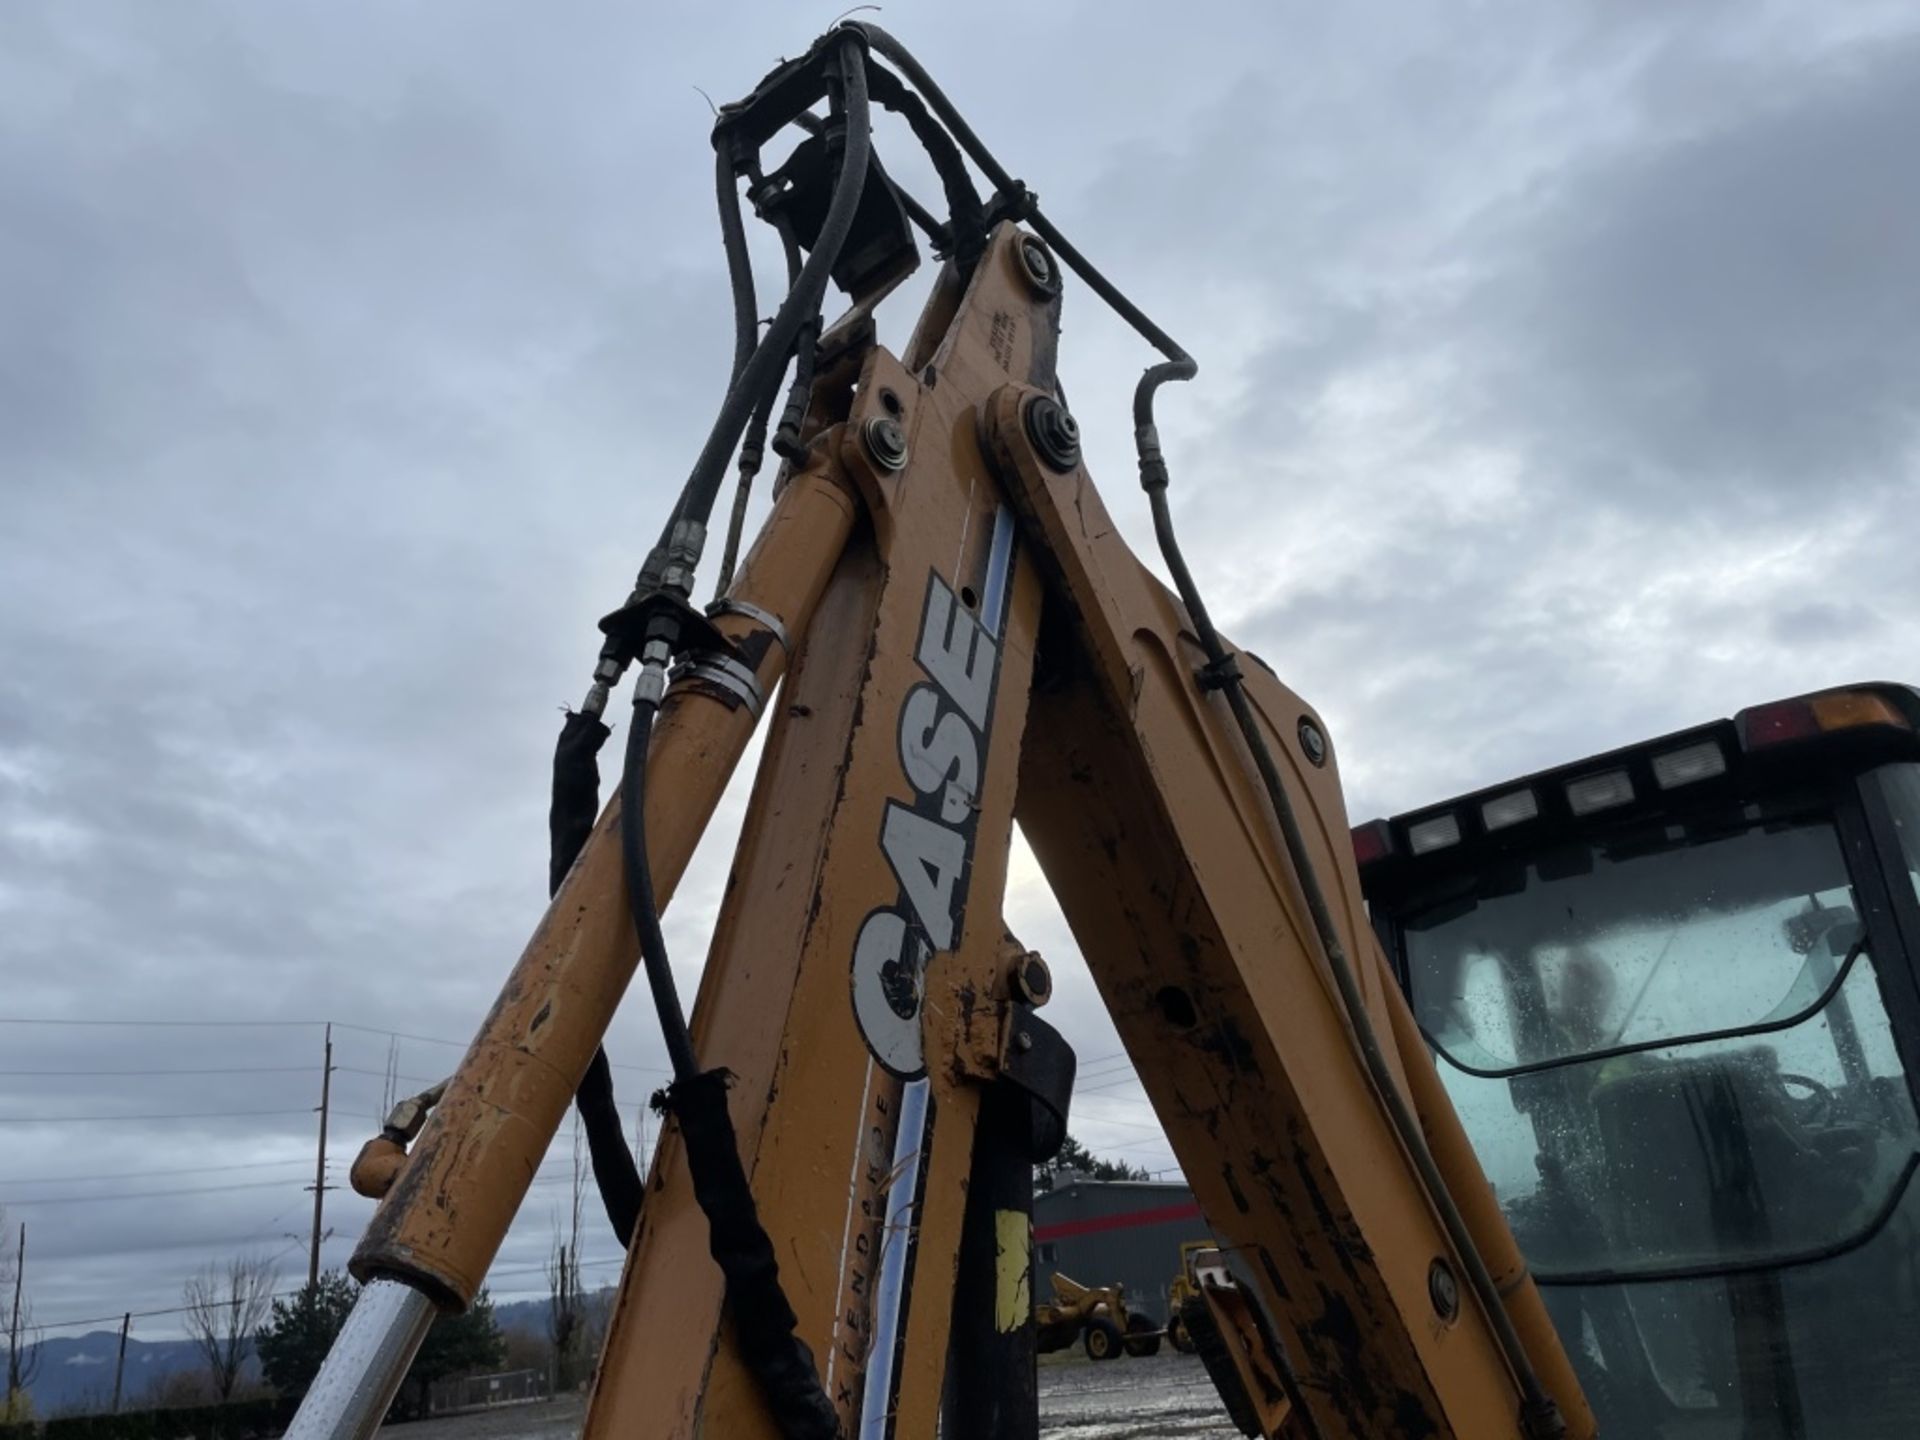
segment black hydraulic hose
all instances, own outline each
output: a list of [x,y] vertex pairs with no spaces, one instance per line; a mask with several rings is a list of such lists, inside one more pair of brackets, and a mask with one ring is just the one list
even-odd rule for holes
[[637,697],[625,746],[625,768],[621,785],[621,841],[630,910],[639,942],[643,966],[660,1023],[675,1083],[690,1079],[699,1073],[685,1014],[678,995],[660,925],[645,836],[645,775],[652,725],[658,710],[658,699]]
[[754,279],[741,211],[736,162],[730,145],[716,148],[716,193],[734,313],[735,344],[729,383],[730,390],[737,385],[758,344],[758,320]]
[[731,585],[737,561],[752,484],[762,465],[773,402],[778,390],[777,385],[768,389],[755,411],[741,446],[736,469],[736,489],[714,592],[716,601],[725,596]]
[[[745,518],[753,483],[763,463],[769,424],[778,388],[777,382],[762,395],[742,442],[736,465],[736,489],[714,592],[716,601],[725,596],[731,584],[743,535]],[[798,282],[804,260],[790,222],[783,210],[775,209],[772,219],[784,242],[789,290]],[[818,329],[818,311],[809,325],[803,325],[795,345],[801,362],[794,385],[811,388],[811,360]],[[762,203],[757,191],[766,182],[756,160],[745,165],[757,213]],[[787,419],[784,413],[774,448],[784,456],[781,440],[785,438]],[[745,368],[736,346],[736,367]],[[795,404],[790,394],[788,410]]]
[[817,353],[816,348],[823,317],[817,312],[801,331],[801,343],[795,358],[794,377],[772,443],[773,450],[785,459],[799,461],[802,457],[800,432],[811,395]]
[[953,104],[904,45],[879,25],[861,21],[844,22],[841,28],[858,32],[872,49],[894,64],[940,119],[950,133],[1000,191],[1009,195],[1024,190],[996,161]]
[[[598,754],[610,732],[596,715],[569,711],[556,744],[552,773],[550,815],[549,892],[556,895],[591,833],[599,810]],[[623,1247],[628,1245],[637,1225],[644,1191],[635,1158],[625,1139],[605,1048],[600,1046],[576,1092],[576,1103],[586,1134],[595,1182],[611,1225]]]
[[[842,99],[846,138],[841,168],[818,236],[800,276],[732,384],[690,474],[674,512],[661,536],[661,550],[669,549],[677,522],[694,522],[704,527],[710,518],[727,465],[764,391],[777,385],[801,326],[821,305],[832,268],[852,228],[872,152],[865,55],[858,35],[847,35],[841,57]],[[721,207],[738,222],[737,192],[734,205]]]
[[[796,341],[794,375],[772,442],[775,452],[786,459],[798,461],[801,454],[799,435],[811,395],[817,347],[822,321],[821,311],[817,308],[801,329]],[[797,277],[802,261],[801,248],[789,219],[783,214],[777,217],[776,224],[786,255],[790,274]]]
[[587,1141],[591,1171],[610,1225],[623,1249],[630,1247],[642,1211],[644,1188],[636,1159],[627,1142],[621,1123],[608,1056],[603,1046],[597,1049],[575,1096]]
[[645,834],[645,773],[661,677],[654,663],[644,663],[636,694],[622,782],[621,842],[630,904],[644,967],[668,1051],[673,1079],[660,1103],[676,1118],[697,1203],[708,1221],[710,1254],[721,1269],[739,1351],[787,1440],[837,1440],[838,1416],[822,1385],[810,1351],[796,1334],[798,1321],[780,1283],[776,1251],[762,1224],[741,1160],[726,1101],[727,1072],[699,1069],[661,930]]
[[[716,198],[734,317],[734,350],[728,382],[729,400],[756,349],[758,325],[756,289],[741,210],[735,157],[731,146],[716,146],[715,163]],[[684,486],[674,505],[662,533],[663,547],[683,516],[689,493]]]
[[1157,390],[1167,382],[1191,380],[1198,372],[1197,362],[1175,341],[1080,253],[1038,207],[1037,199],[1003,167],[907,48],[882,27],[867,22],[848,22],[846,28],[860,30],[874,51],[896,66],[1004,199],[1014,206],[1014,218],[1024,218],[1068,267],[1166,359],[1145,371],[1135,389],[1133,411],[1144,481],[1150,464],[1164,475],[1152,409]]
[[1256,766],[1365,1067],[1386,1108],[1393,1129],[1414,1164],[1522,1394],[1522,1419],[1529,1435],[1547,1437],[1565,1433],[1563,1419],[1541,1383],[1488,1268],[1432,1156],[1416,1116],[1399,1091],[1277,766],[1242,688],[1238,669],[1215,629],[1179,545],[1166,498],[1168,478],[1153,416],[1153,401],[1161,385],[1197,375],[1197,362],[1082,256],[1040,211],[1033,195],[1004,169],[908,50],[879,25],[848,21],[845,28],[860,30],[874,51],[898,67],[1013,209],[1014,218],[1025,218],[1068,266],[1167,359],[1144,372],[1134,391],[1133,413],[1142,484],[1149,497],[1158,545],[1208,659],[1207,682],[1221,689]]
[[868,75],[873,102],[903,117],[928,156],[941,183],[949,214],[949,235],[955,259],[963,273],[970,272],[985,247],[988,227],[986,209],[951,133],[929,113],[925,103],[892,72],[875,66]]

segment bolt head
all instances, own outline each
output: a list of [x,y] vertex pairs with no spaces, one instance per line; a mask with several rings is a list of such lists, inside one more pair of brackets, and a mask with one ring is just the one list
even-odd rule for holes
[[1026,425],[1029,437],[1042,460],[1053,469],[1063,472],[1074,468],[1080,461],[1079,429],[1069,412],[1050,397],[1042,395],[1031,400],[1026,411]]
[[1036,952],[1028,952],[1015,963],[1010,977],[1012,990],[1017,998],[1037,1008],[1045,1004],[1052,994],[1052,984],[1050,970],[1043,958]]
[[1443,1321],[1452,1321],[1459,1314],[1460,1300],[1457,1280],[1450,1266],[1444,1258],[1436,1258],[1431,1264],[1429,1272],[1429,1293],[1436,1315]]
[[1298,723],[1298,736],[1301,749],[1309,761],[1316,767],[1324,766],[1327,756],[1327,744],[1324,734],[1313,720],[1303,717]]
[[869,419],[862,428],[862,438],[869,455],[876,464],[889,471],[898,471],[904,468],[909,456],[905,432],[898,422],[887,416],[876,416]]
[[1052,294],[1059,286],[1059,274],[1052,256],[1044,244],[1036,237],[1029,235],[1022,238],[1017,248],[1017,252],[1023,272],[1031,285],[1042,294]]

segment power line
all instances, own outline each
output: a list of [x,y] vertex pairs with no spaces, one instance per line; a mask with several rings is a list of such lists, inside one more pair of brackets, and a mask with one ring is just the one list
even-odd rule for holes
[[36,1116],[0,1116],[0,1124],[60,1124],[97,1121],[156,1121],[237,1118],[312,1114],[313,1106],[289,1110],[263,1110],[220,1112],[186,1112],[155,1114],[56,1115]]
[[1082,1114],[1075,1123],[1081,1125],[1105,1125],[1131,1129],[1161,1133],[1163,1128],[1157,1124],[1113,1118],[1103,1116]]
[[[330,1019],[175,1019],[0,1016],[0,1025],[86,1027],[208,1028],[320,1028],[330,1024],[342,1030],[466,1050],[471,1042]],[[666,1075],[672,1072],[666,1067],[614,1062],[613,1069]]]
[[1146,1139],[1115,1144],[1103,1144],[1101,1148],[1106,1151],[1115,1153],[1157,1146],[1170,1151],[1172,1147],[1163,1137],[1156,1137],[1151,1139]]
[[[130,1179],[140,1179],[304,1166],[308,1163],[303,1157],[288,1160],[216,1166],[200,1166],[99,1174],[20,1178],[7,1181],[8,1185],[82,1184]],[[544,1183],[567,1176],[562,1172],[547,1173],[553,1166],[567,1166],[571,1162],[565,1157],[554,1157],[543,1162],[531,1183]],[[343,1152],[329,1152],[329,1165],[348,1165],[353,1157]],[[5,1204],[45,1203],[33,1196],[30,1200],[6,1201]],[[125,1198],[117,1195],[86,1198]],[[237,1186],[212,1188],[246,1188]]]
[[[336,1028],[355,1032],[378,1035],[399,1039],[463,1049],[469,1048],[470,1042],[402,1032],[376,1027],[340,1021],[332,1021]],[[329,1022],[302,1022],[316,1025]]]
[[60,1070],[0,1069],[0,1076],[35,1077],[149,1077],[175,1075],[192,1076],[281,1073],[307,1073],[313,1066],[297,1066],[225,1067],[174,1069],[64,1069]]
[[[335,1065],[336,1072],[386,1079],[391,1072],[396,1079],[430,1086],[447,1077],[433,1077],[395,1072],[377,1071],[365,1068],[345,1065]],[[307,1070],[313,1067],[300,1067]]]
[[[307,1164],[303,1157],[284,1161],[256,1162],[218,1166],[201,1166],[77,1176],[36,1177],[10,1180],[9,1184],[89,1183],[100,1181],[214,1173],[282,1167]],[[345,1157],[329,1157],[343,1161]]]
[[255,1181],[205,1187],[179,1188],[145,1191],[32,1198],[21,1200],[9,1200],[5,1203],[10,1208],[52,1204],[69,1204],[125,1201],[187,1195],[201,1195],[246,1190],[289,1187],[297,1183],[295,1176],[284,1180]]
[[42,1017],[18,1017],[0,1016],[0,1024],[91,1027],[208,1028],[250,1028],[311,1026],[323,1023],[308,1020],[274,1019],[252,1020],[220,1019],[181,1019]]
[[1128,1075],[1094,1085],[1076,1088],[1075,1094],[1096,1094],[1140,1083],[1137,1075]]

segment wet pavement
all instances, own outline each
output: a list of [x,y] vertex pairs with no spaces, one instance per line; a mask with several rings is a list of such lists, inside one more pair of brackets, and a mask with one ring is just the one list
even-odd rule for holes
[[[1238,1433],[1228,1421],[1198,1359],[1165,1351],[1151,1358],[1124,1358],[1098,1364],[1078,1359],[1043,1365],[1039,1375],[1042,1436],[1047,1440],[1185,1440],[1237,1440]],[[582,1406],[577,1397],[465,1414],[381,1430],[383,1440],[568,1440],[579,1433]]]
[[1158,1440],[1163,1437],[1206,1437],[1210,1440],[1239,1440],[1239,1432],[1229,1421],[1199,1358],[1166,1351],[1149,1359],[1128,1357],[1097,1364],[1089,1361],[1042,1366],[1039,1377],[1042,1436],[1052,1440]]

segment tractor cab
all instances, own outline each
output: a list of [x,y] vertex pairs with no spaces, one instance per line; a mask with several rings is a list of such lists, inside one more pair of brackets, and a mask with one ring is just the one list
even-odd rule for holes
[[1920,1434],[1920,1126],[1915,1123],[1920,1031],[1920,692],[1869,684],[1753,708],[1725,720],[1526,778],[1354,831],[1370,913],[1438,1067],[1607,1434],[1706,1440],[1859,1440]]

